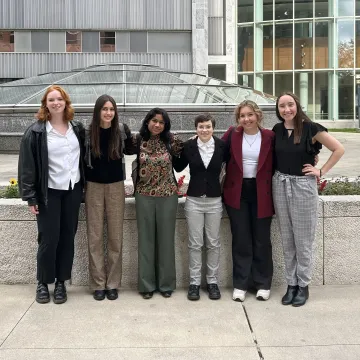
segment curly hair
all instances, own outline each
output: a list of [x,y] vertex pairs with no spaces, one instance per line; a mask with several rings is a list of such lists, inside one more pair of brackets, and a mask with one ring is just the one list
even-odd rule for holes
[[74,115],[74,110],[72,106],[71,105],[71,101],[69,96],[67,92],[61,87],[57,85],[53,85],[49,87],[48,87],[43,96],[41,101],[41,105],[36,115],[36,118],[41,121],[48,121],[51,119],[51,115],[46,105],[47,99],[48,94],[53,91],[55,90],[59,92],[64,100],[65,100],[64,119],[66,121],[70,121],[73,119]]
[[249,107],[256,115],[258,120],[258,125],[259,127],[263,119],[263,112],[255,102],[250,100],[245,100],[238,105],[237,105],[234,112],[235,114],[235,120],[238,125],[239,116],[240,116],[241,109],[245,107]]

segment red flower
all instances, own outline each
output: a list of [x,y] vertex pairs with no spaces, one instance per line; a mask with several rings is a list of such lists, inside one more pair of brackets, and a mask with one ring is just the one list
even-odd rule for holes
[[321,182],[319,187],[319,191],[322,192],[326,186],[327,184],[327,180],[325,180]]

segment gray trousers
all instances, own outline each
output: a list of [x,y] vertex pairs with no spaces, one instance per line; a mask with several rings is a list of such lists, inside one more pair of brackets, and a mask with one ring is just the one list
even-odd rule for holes
[[189,260],[190,284],[195,285],[201,285],[202,249],[204,243],[204,234],[206,241],[206,260],[207,264],[206,279],[208,284],[218,283],[218,276],[220,253],[220,244],[219,233],[222,214],[222,202],[220,197],[213,198],[191,197],[187,197],[185,205],[185,211],[188,227],[189,240],[188,244],[189,252]]
[[273,198],[276,216],[279,223],[284,256],[286,281],[288,285],[305,287],[310,283],[311,279],[313,260],[313,251],[317,221],[318,199],[317,183],[315,176],[295,176],[283,174],[276,171],[272,181],[273,193]]

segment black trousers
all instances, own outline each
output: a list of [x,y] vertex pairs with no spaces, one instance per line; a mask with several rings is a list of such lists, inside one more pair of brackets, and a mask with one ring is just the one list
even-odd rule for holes
[[227,212],[230,220],[232,236],[233,281],[234,288],[245,290],[253,283],[256,289],[270,290],[273,273],[272,250],[270,235],[270,230],[272,217],[260,218],[257,217],[257,202],[256,179],[244,179],[242,189],[240,209],[235,209],[226,205]]
[[56,280],[63,281],[70,279],[74,255],[74,240],[77,229],[78,223],[79,210],[82,198],[82,187],[79,181],[73,189],[63,190],[48,189],[48,205],[39,205],[39,214],[37,215],[38,235],[37,274],[37,280],[42,283],[50,284]]

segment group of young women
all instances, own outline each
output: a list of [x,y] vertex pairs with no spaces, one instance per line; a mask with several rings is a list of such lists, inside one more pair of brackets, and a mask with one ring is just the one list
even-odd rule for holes
[[[326,174],[344,154],[343,146],[320,125],[311,121],[302,110],[295,94],[285,93],[277,98],[276,112],[280,122],[270,131],[261,126],[263,115],[256,103],[248,100],[237,106],[235,111],[236,125],[229,128],[221,140],[214,136],[215,120],[209,113],[195,117],[196,136],[183,143],[171,130],[170,118],[165,110],[158,108],[151,109],[145,117],[138,135],[132,135],[130,129],[119,121],[116,104],[110,95],[102,95],[96,100],[92,120],[88,130],[73,119],[74,114],[68,94],[57,85],[48,88],[43,97],[36,121],[25,132],[21,144],[19,160],[19,186],[23,201],[27,201],[31,212],[36,215],[38,228],[37,278],[36,301],[43,304],[51,301],[48,285],[55,282],[53,301],[59,305],[67,300],[65,281],[70,279],[74,255],[74,240],[77,229],[80,204],[85,190],[85,201],[89,255],[90,286],[95,300],[116,300],[121,283],[123,222],[125,198],[124,183],[124,154],[137,156],[135,192],[138,235],[138,289],[144,299],[150,299],[157,290],[166,298],[171,296],[176,286],[175,255],[174,242],[178,192],[174,170],[181,171],[189,165],[190,177],[185,206],[189,237],[189,262],[190,282],[188,292],[188,300],[198,300],[200,296],[202,257],[202,246],[206,243],[206,279],[209,298],[215,300],[221,297],[218,281],[220,250],[220,225],[224,203],[230,220],[232,237],[233,281],[233,300],[244,302],[248,288],[255,287],[257,300],[269,299],[273,272],[272,251],[270,229],[274,209],[279,222],[284,254],[287,291],[282,300],[283,305],[303,306],[309,296],[318,202],[316,178]],[[321,169],[315,168],[315,158],[323,144],[333,153]],[[104,215],[106,215],[107,241],[104,247]],[[225,167],[226,176],[222,187],[220,183],[220,175]]]

